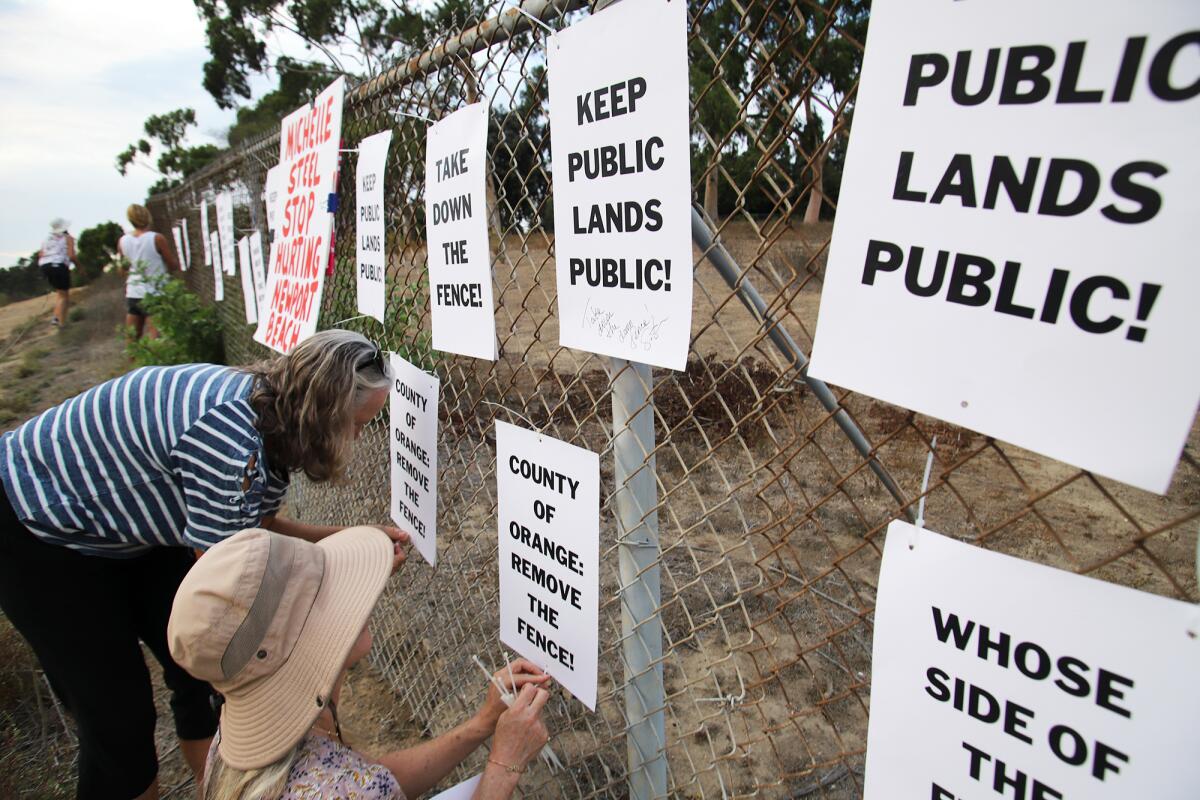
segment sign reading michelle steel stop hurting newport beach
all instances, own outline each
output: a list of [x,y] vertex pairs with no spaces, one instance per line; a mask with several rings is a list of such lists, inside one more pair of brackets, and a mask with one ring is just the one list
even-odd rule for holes
[[497,421],[496,427],[500,613],[500,641],[537,664],[593,711],[596,703],[598,651],[599,455],[553,438]]
[[340,78],[319,94],[311,106],[302,107],[284,118],[281,128],[279,196],[274,204],[278,227],[277,235],[271,243],[265,307],[260,311],[255,340],[282,353],[288,353],[295,345],[315,332],[333,229],[333,216],[329,211],[330,196],[336,185],[345,79]]
[[1200,399],[1200,275],[1195,255],[1200,238],[1200,159],[1195,143],[1200,124],[1200,7],[1191,0],[1157,0],[1138,5],[1134,16],[1126,6],[1085,0],[985,2],[875,0],[821,304],[810,375],[976,430],[1148,490],[1165,492]]
[[552,36],[547,47],[552,154],[556,263],[560,341],[565,346],[680,370],[685,367],[691,327],[692,257],[690,226],[690,171],[686,3],[663,0],[640,0],[613,6]]

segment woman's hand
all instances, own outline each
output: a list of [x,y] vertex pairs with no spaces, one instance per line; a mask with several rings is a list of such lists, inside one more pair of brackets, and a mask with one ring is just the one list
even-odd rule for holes
[[[534,664],[524,658],[520,658],[495,673],[494,677],[511,693],[516,694],[527,684],[545,687],[550,680],[550,676]],[[495,683],[491,681],[483,704],[476,713],[476,718],[488,736],[496,729],[497,722],[507,708],[502,699]],[[511,669],[512,678],[508,677]]]
[[389,536],[393,543],[393,559],[392,574],[396,573],[400,567],[406,560],[407,555],[404,548],[410,544],[411,538],[409,534],[394,526],[380,525],[375,527],[377,527]]
[[525,683],[511,706],[501,714],[496,725],[491,759],[513,769],[522,770],[549,740],[548,732],[541,717],[543,708],[550,696],[549,692],[530,683]]

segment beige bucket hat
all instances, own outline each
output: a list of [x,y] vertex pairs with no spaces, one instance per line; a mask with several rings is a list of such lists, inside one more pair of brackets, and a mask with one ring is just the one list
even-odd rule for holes
[[226,697],[221,714],[220,756],[227,765],[242,770],[266,767],[283,757],[306,733],[328,702],[336,679],[384,587],[392,566],[393,546],[388,536],[377,528],[362,526],[339,531],[316,544],[260,529],[245,530],[212,547],[192,568],[177,590],[167,631],[170,650],[175,660],[195,677],[209,682]]

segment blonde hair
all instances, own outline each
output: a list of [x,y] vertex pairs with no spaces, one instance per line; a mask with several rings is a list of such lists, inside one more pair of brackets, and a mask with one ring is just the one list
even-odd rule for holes
[[241,770],[225,765],[218,752],[214,753],[210,768],[205,776],[201,800],[277,800],[286,788],[289,773],[298,755],[300,745],[297,745],[280,760],[262,768],[246,770]]
[[389,386],[391,374],[383,353],[362,334],[341,330],[326,330],[318,333],[300,343],[286,356],[247,367],[246,371],[257,377],[249,401],[257,416],[255,425],[262,436],[270,467],[283,471],[302,471],[312,481],[327,481],[340,477],[351,447],[353,418],[370,393]]
[[127,207],[126,215],[129,222],[138,229],[147,230],[152,226],[152,216],[148,209],[144,206],[137,204],[132,204]]

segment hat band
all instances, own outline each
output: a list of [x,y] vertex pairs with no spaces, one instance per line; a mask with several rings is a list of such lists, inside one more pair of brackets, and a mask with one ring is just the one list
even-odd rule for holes
[[222,676],[225,681],[232,680],[246,665],[259,649],[273,621],[293,571],[297,545],[296,540],[288,536],[279,535],[269,537],[270,544],[265,570],[255,598],[241,625],[231,638],[221,659]]

